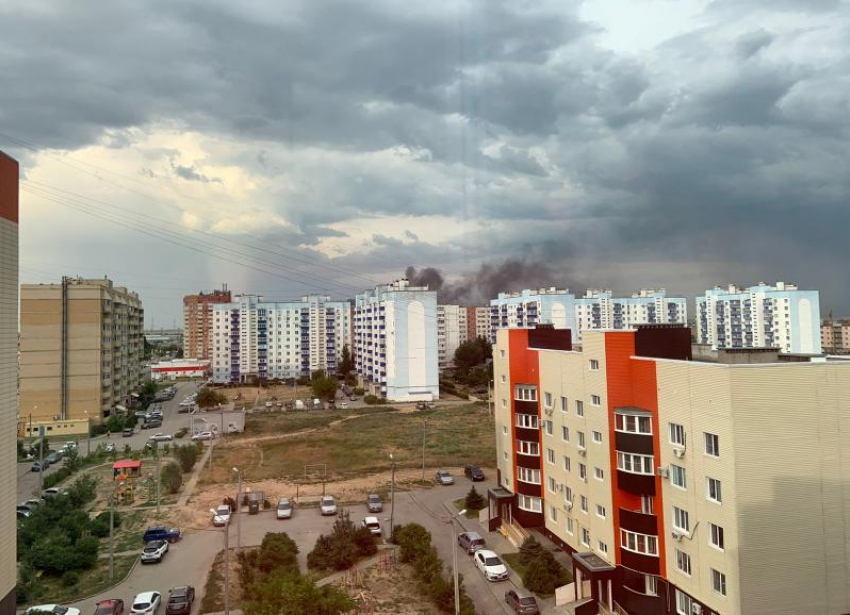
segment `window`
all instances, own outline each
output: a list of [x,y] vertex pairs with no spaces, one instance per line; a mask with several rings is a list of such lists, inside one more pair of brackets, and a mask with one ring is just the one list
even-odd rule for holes
[[600,406],[601,404],[601,397],[598,395],[591,395],[591,404],[595,406]]
[[617,451],[617,465],[618,469],[629,473],[647,475],[654,475],[654,466],[653,457],[648,455],[641,455],[621,452]]
[[563,456],[563,469],[568,472],[571,471],[571,461],[569,457],[565,456]]
[[721,484],[720,480],[708,477],[707,480],[707,498],[711,501],[717,503],[721,503],[722,501]]
[[602,441],[602,433],[599,431],[593,431],[592,434],[592,438],[594,443],[601,443]]
[[575,400],[575,407],[577,416],[582,417],[584,416],[584,412],[583,401],[579,400]]
[[589,368],[594,371],[599,370],[599,361],[592,358],[589,362]]
[[654,576],[650,575],[644,575],[644,593],[647,595],[657,596],[658,594],[657,584],[658,578]]
[[670,469],[670,478],[673,485],[682,489],[687,489],[687,484],[686,471],[684,467],[678,466],[674,464],[671,464]]
[[515,399],[522,401],[537,401],[537,391],[536,387],[528,385],[519,385],[515,387]]
[[565,485],[564,488],[564,498],[565,502],[569,502],[572,503],[573,501],[573,492],[571,487]]
[[557,491],[557,485],[555,479],[549,476],[548,481],[548,487],[549,491],[553,493]]
[[586,444],[585,433],[581,431],[577,431],[577,446],[580,448],[585,448]]
[[594,473],[595,479],[602,481],[604,480],[604,472],[601,468],[595,467],[594,469]]
[[569,442],[569,428],[566,426],[562,426],[562,440],[566,442]]
[[538,428],[538,418],[536,415],[520,414],[516,414],[516,426],[521,428],[536,429]]
[[654,496],[641,496],[641,512],[644,514],[654,514]]
[[550,508],[550,518],[553,522],[557,522],[557,516],[558,512],[556,508],[552,505]]
[[587,513],[589,512],[588,501],[587,497],[581,494],[580,499],[580,507],[582,511],[582,512]]
[[552,435],[553,433],[553,422],[550,420],[546,420],[544,423],[545,427],[545,431],[547,435]]
[[719,457],[719,437],[718,435],[705,432],[704,435],[705,453],[710,456]]
[[503,432],[503,435],[506,435],[508,433],[508,429],[507,426],[503,426],[502,428]]
[[651,420],[649,416],[633,416],[629,415],[615,414],[615,430],[622,432],[652,435]]
[[533,456],[539,456],[539,444],[535,442],[517,440],[517,452],[521,454]]
[[539,469],[532,469],[517,466],[517,477],[519,481],[531,484],[540,485],[541,474]]
[[501,407],[504,409],[508,408],[507,407],[507,400],[505,399],[501,399]]
[[583,463],[579,463],[579,475],[581,480],[586,481],[587,479],[587,466]]
[[542,499],[538,497],[535,497],[518,494],[518,507],[522,510],[539,513],[542,512]]
[[506,383],[506,376],[507,375],[503,374],[501,376],[501,383]]
[[500,349],[500,357],[505,359],[506,353],[504,349]]
[[550,408],[554,407],[553,406],[553,397],[551,393],[549,392],[545,392],[544,395],[544,403],[545,407]]
[[620,533],[621,547],[626,550],[637,553],[654,556],[658,556],[658,545],[657,536],[647,535],[621,529]]
[[568,401],[566,397],[561,396],[560,399],[560,406],[561,412],[565,412],[564,413],[568,412]]
[[669,439],[670,443],[676,445],[684,447],[686,444],[686,438],[684,428],[682,425],[674,423],[669,423]]
[[550,464],[554,465],[555,461],[555,453],[553,449],[547,447],[546,452],[547,462]]
[[591,541],[590,531],[586,528],[581,528],[581,541],[582,545],[589,548]]
[[603,506],[597,504],[596,507],[596,514],[601,518],[606,518],[606,508]]
[[673,527],[683,533],[688,534],[690,533],[689,518],[688,512],[676,506],[673,506]]
[[711,577],[712,587],[715,591],[724,596],[726,595],[726,575],[712,568],[710,569]]
[[676,560],[676,568],[680,571],[689,576],[691,575],[691,563],[690,556],[686,553],[678,549],[675,550]]
[[677,615],[692,615],[692,599],[688,596],[676,588],[676,609]]
[[573,535],[574,535],[574,522],[572,518],[571,517],[567,517],[566,530],[568,534]]
[[601,541],[598,541],[598,549],[601,553],[606,554],[608,553],[608,549],[607,544]]
[[710,545],[715,547],[722,551],[725,549],[724,535],[724,531],[722,527],[713,523],[709,523],[709,541]]

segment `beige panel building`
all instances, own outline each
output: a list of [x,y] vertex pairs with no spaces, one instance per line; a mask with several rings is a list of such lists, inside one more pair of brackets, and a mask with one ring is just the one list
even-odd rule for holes
[[16,606],[15,589],[17,577],[16,554],[16,517],[13,511],[15,500],[11,494],[17,493],[17,474],[15,433],[18,414],[17,380],[18,372],[18,186],[19,169],[17,162],[0,151],[0,493],[5,494],[0,500],[0,615],[14,615]]
[[578,612],[635,615],[843,615],[850,612],[850,446],[845,434],[850,427],[850,361],[786,355],[763,349],[704,352],[695,360],[687,328],[664,325],[627,331],[585,332],[582,349],[574,351],[561,330],[499,331],[494,353],[499,488],[490,492],[491,527],[508,526],[507,536],[522,536],[522,528],[537,527],[573,556]]
[[142,365],[144,349],[143,333],[144,311],[138,295],[105,279],[64,278],[59,284],[27,284],[21,286],[20,396],[23,434],[35,433],[42,424],[48,434],[86,433],[90,424],[98,424],[113,413],[124,411],[130,399],[130,395],[143,381]]
[[824,352],[840,354],[850,354],[850,319],[846,319],[834,320],[831,318],[822,322],[821,327],[821,341]]

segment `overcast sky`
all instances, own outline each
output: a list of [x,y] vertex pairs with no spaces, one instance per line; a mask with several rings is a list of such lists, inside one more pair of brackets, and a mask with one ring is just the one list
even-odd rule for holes
[[401,275],[407,265],[439,267],[450,280],[509,259],[526,260],[526,271],[543,270],[532,282],[631,291],[643,286],[662,286],[689,297],[717,284],[789,281],[820,290],[822,310],[850,316],[847,264],[850,246],[850,3],[840,0],[467,0],[228,1],[0,0],[0,147],[22,162],[21,281],[55,281],[63,274],[106,275],[140,292],[150,326],[180,323],[181,295],[229,283],[230,288],[282,299],[316,291],[342,296]]

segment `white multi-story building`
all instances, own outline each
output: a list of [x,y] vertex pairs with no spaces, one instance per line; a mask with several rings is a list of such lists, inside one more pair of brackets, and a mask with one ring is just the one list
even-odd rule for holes
[[329,374],[334,374],[344,346],[351,343],[351,309],[348,301],[331,301],[329,297],[311,295],[294,302],[265,302],[261,296],[241,295],[235,302],[213,304],[213,350],[212,365],[214,382],[242,382],[253,379],[282,379],[307,377],[315,370],[324,370]]
[[620,330],[632,328],[640,324],[687,324],[687,303],[685,298],[666,297],[666,289],[661,289],[642,289],[628,297],[614,297],[611,290],[592,289],[587,291],[584,297],[576,299],[576,321],[578,333],[576,339],[581,339],[581,331],[608,329]]
[[440,370],[452,367],[455,352],[459,346],[468,340],[468,311],[466,307],[455,305],[437,305],[437,312],[438,361]]
[[354,341],[356,369],[364,386],[368,387],[370,393],[394,401],[426,401],[439,397],[438,347],[437,337],[437,293],[425,287],[410,287],[408,280],[402,279],[387,285],[381,285],[356,297],[354,316]]
[[498,298],[491,301],[491,341],[495,342],[495,334],[498,329],[514,329],[533,328],[539,324],[553,325],[555,329],[571,329],[573,343],[580,343],[582,331],[612,329],[618,330],[632,328],[639,324],[685,324],[687,320],[686,299],[667,297],[665,289],[643,289],[629,297],[614,297],[612,291],[592,289],[579,299],[566,289],[549,288],[537,290],[525,290],[515,293],[500,293]]
[[696,298],[697,342],[717,348],[743,348],[774,347],[785,353],[821,354],[819,291],[800,290],[794,285],[779,282],[774,286],[762,284],[744,289],[732,285],[725,289],[717,287]]

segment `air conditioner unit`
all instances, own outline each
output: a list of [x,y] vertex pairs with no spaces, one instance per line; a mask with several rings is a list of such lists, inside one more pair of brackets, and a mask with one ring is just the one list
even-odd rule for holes
[[558,489],[562,494],[564,490],[564,484],[558,484]]
[[657,468],[657,472],[658,476],[665,479],[669,478],[669,471],[667,467],[662,466]]
[[564,505],[565,510],[570,511],[573,507],[573,503],[570,501],[565,501],[563,507]]
[[548,415],[552,415],[554,410],[554,408],[544,408],[544,412]]
[[702,605],[698,604],[692,604],[691,609],[691,613],[694,615],[702,615],[703,611]]
[[586,454],[586,448],[582,447],[578,447],[578,451],[580,455],[585,456]]
[[678,541],[682,540],[684,536],[683,534],[676,531],[672,531],[671,534],[674,540]]
[[674,448],[673,451],[675,457],[680,459],[684,457],[685,453],[686,452],[684,448]]

